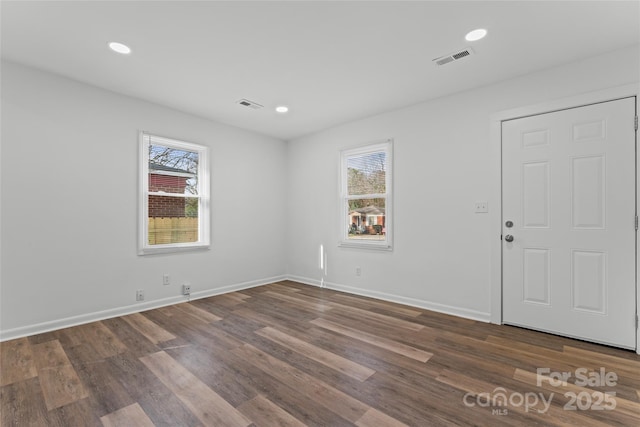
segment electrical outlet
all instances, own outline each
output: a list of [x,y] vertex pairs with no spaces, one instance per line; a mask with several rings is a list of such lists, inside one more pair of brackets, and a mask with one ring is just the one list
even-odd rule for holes
[[476,201],[475,204],[475,213],[488,213],[488,202],[486,201]]
[[136,301],[144,301],[144,290],[137,290],[136,293]]
[[183,285],[182,291],[183,295],[190,295],[191,291],[191,287],[190,284],[187,283]]
[[169,274],[164,274],[163,277],[163,285],[170,285],[170,278]]
[[357,266],[359,267],[356,267],[355,272],[356,276],[359,276],[357,277],[361,276],[361,267]]

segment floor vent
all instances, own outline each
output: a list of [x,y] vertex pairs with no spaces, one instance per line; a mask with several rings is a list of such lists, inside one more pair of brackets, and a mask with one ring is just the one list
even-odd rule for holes
[[456,61],[474,54],[474,51],[470,48],[466,48],[463,50],[459,51],[443,56],[437,58],[432,60],[436,65],[440,66]]
[[263,108],[263,105],[257,103],[246,99],[242,99],[237,102],[240,105],[253,109],[258,109]]

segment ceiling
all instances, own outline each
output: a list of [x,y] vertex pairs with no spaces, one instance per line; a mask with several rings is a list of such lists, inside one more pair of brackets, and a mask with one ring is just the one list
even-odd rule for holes
[[[1,1],[1,53],[3,58],[206,118],[287,140],[354,120],[636,44],[640,41],[640,3],[636,1],[350,1],[223,2],[219,1],[47,1]],[[470,46],[476,54],[438,68],[432,60]],[[107,48],[109,41],[119,41],[132,47],[131,55],[118,55]],[[481,26],[489,31],[486,39],[467,43],[465,33]],[[257,111],[236,104],[243,97],[265,106]],[[282,103],[291,107],[288,114],[275,113],[274,108]]]

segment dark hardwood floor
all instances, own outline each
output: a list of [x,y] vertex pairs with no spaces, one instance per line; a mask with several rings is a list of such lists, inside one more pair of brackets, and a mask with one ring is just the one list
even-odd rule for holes
[[640,356],[630,352],[508,326],[497,326],[287,281],[1,343],[1,426],[130,426],[360,426],[515,425],[640,426]]

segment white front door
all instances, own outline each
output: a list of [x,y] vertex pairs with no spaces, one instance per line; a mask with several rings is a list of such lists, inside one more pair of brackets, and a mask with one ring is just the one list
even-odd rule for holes
[[632,349],[636,348],[635,221],[635,97],[623,99],[506,121],[502,122],[503,262],[503,322],[563,335]]

